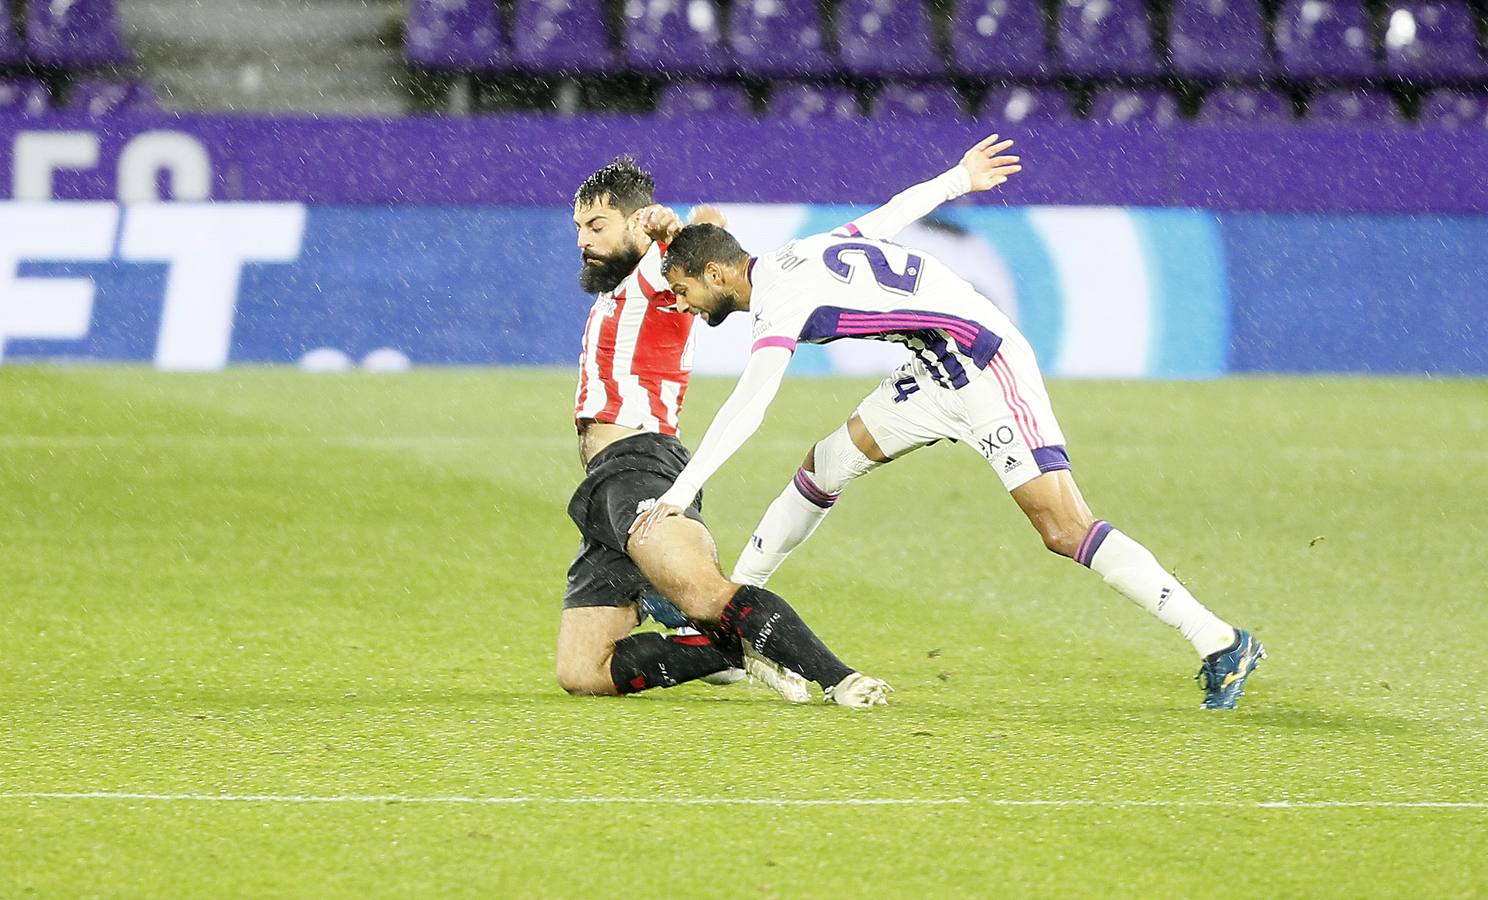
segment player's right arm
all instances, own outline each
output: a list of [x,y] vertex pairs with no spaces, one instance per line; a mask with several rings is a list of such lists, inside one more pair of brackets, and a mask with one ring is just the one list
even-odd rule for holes
[[965,153],[957,165],[939,176],[911,187],[899,193],[887,203],[844,226],[850,233],[876,239],[892,239],[905,227],[931,212],[943,203],[969,193],[993,189],[1021,170],[1018,156],[1002,155],[1013,144],[1012,140],[999,140],[999,135],[994,134],[979,142]]

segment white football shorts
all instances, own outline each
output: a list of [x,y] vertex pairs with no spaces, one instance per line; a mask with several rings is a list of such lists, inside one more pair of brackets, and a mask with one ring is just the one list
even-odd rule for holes
[[862,401],[856,412],[881,449],[890,458],[945,438],[958,441],[982,454],[1010,492],[1045,472],[1070,468],[1064,437],[1055,417],[1034,353],[1023,337],[1015,333],[1005,338],[988,368],[978,370],[965,359],[969,383],[958,389],[939,384],[919,357],[901,366]]

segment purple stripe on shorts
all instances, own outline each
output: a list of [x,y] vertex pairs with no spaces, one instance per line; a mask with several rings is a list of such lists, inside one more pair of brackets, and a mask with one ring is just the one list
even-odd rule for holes
[[1043,447],[1036,447],[1032,449],[1032,455],[1040,471],[1045,473],[1058,470],[1071,470],[1072,466],[1065,447],[1061,445],[1051,445]]
[[823,509],[830,508],[836,501],[840,495],[827,493],[819,488],[814,482],[803,466],[796,474],[793,483],[800,494],[809,502]]
[[1095,554],[1107,536],[1113,529],[1111,525],[1104,520],[1097,520],[1091,527],[1083,539],[1075,556],[1076,561],[1088,568]]

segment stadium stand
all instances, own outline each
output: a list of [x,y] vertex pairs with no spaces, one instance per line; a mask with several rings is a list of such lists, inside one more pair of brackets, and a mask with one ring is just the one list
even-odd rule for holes
[[[1080,121],[1156,125],[1178,122],[1296,124],[1420,122],[1438,128],[1483,126],[1477,107],[1488,90],[1488,0],[724,0],[308,0],[291,11],[274,0],[246,0],[209,9],[194,0],[0,0],[0,109],[36,115],[50,108],[106,116],[159,108],[262,109],[393,113],[415,109],[456,114],[508,110],[656,112],[661,115],[766,115],[806,123],[861,117],[943,116],[1011,123]],[[193,45],[191,16],[212,24],[210,38]],[[1309,97],[1305,116],[1292,113]],[[172,88],[189,85],[185,100]]]

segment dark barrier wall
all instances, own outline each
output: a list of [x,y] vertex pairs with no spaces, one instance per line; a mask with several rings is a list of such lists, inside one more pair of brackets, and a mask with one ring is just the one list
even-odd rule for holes
[[[947,166],[971,142],[1000,127],[994,123],[905,118],[802,128],[789,122],[719,117],[681,119],[529,116],[379,120],[143,115],[99,121],[58,115],[42,119],[0,118],[0,199],[148,199],[157,182],[173,181],[175,198],[344,204],[489,205],[562,205],[582,178],[617,153],[632,152],[656,172],[662,199],[681,201],[872,203]],[[1012,205],[1110,205],[1319,212],[1488,212],[1488,130],[1453,132],[1408,128],[1349,129],[1300,125],[1268,130],[1181,126],[1156,131],[1089,125],[1001,128],[1017,140],[1028,170],[990,201]],[[175,176],[155,178],[156,169],[170,169]]]

